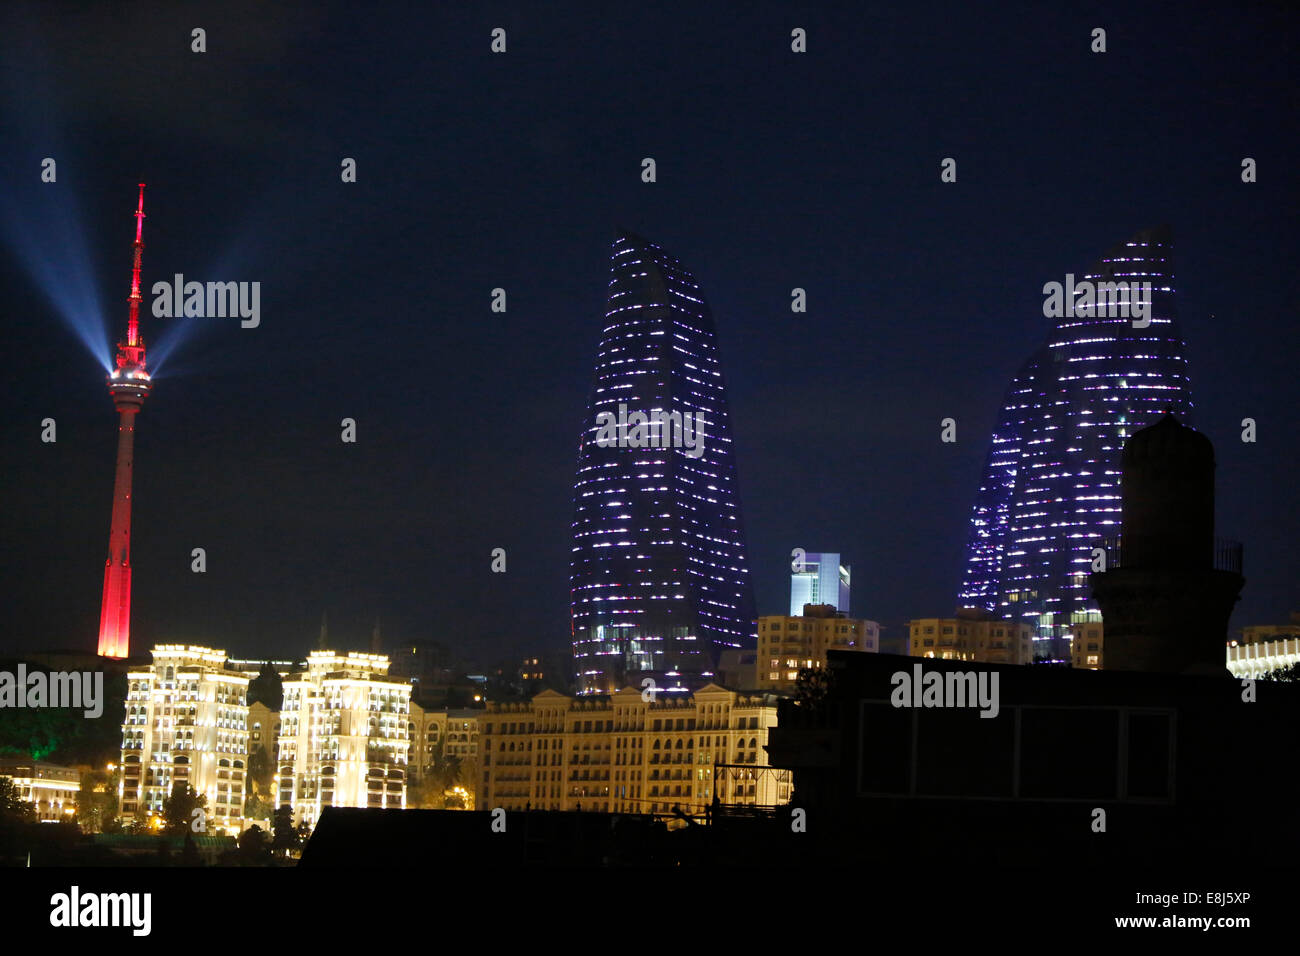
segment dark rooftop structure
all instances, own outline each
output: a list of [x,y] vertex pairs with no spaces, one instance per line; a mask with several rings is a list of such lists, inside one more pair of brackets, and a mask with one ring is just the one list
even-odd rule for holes
[[[793,806],[807,810],[810,857],[826,862],[892,859],[1013,865],[1130,864],[1292,863],[1298,846],[1298,831],[1287,824],[1261,840],[1242,824],[1242,815],[1295,807],[1300,791],[1294,767],[1297,684],[1261,681],[1247,686],[1234,678],[1077,670],[1055,666],[1011,666],[831,651],[831,687],[822,699],[782,701],[768,748],[771,764],[794,771]],[[979,708],[894,706],[897,675],[918,669],[943,676],[982,673],[989,685],[997,675],[997,715],[982,718]],[[1098,810],[1104,811],[1104,832],[1097,831]]]

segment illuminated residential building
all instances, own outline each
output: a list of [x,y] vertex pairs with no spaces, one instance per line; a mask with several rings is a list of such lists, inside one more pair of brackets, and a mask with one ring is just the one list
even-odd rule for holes
[[8,778],[16,789],[20,799],[33,805],[38,822],[55,822],[74,819],[76,805],[81,786],[80,773],[77,769],[19,757],[0,757],[0,779]]
[[274,756],[279,730],[279,712],[273,711],[264,703],[259,701],[249,705],[248,721],[249,729],[249,744],[248,751],[250,755],[263,750]]
[[[647,701],[639,688],[624,688],[613,694],[570,697],[548,689],[525,703],[492,702],[480,720],[482,796],[479,806],[516,810],[578,810],[619,813],[702,815],[714,801],[727,806],[771,806],[789,802],[791,775],[770,770],[764,748],[777,716],[774,694],[741,693],[710,684],[689,694],[659,694]],[[726,765],[717,773],[722,787],[715,793],[715,765]]]
[[831,649],[868,652],[879,652],[879,623],[872,621],[849,618],[831,605],[809,605],[802,606],[800,615],[764,616],[758,619],[758,646],[752,687],[762,690],[793,692],[797,687],[799,670],[805,668],[824,669],[827,665],[827,651]]
[[480,719],[484,712],[480,709],[453,709],[445,712],[446,726],[446,754],[462,760],[472,760],[477,758],[479,750]]
[[446,712],[426,708],[413,698],[409,707],[408,736],[409,741],[408,756],[408,775],[413,780],[436,770],[440,750],[446,738]]
[[587,413],[579,441],[570,569],[572,641],[578,693],[607,693],[649,677],[670,693],[703,683],[725,649],[754,645],[754,609],[726,392],[712,315],[694,278],[677,259],[649,241],[625,232],[613,244],[607,307]]
[[478,760],[479,720],[484,711],[480,709],[432,709],[411,701],[408,726],[410,745],[408,760],[410,777],[417,778],[437,770],[439,759],[447,760],[453,758],[463,764]]
[[241,831],[249,739],[247,695],[248,677],[227,668],[225,651],[199,646],[168,644],[152,648],[153,663],[148,669],[127,671],[128,686],[122,730],[120,809],[123,824],[159,816],[174,784],[186,784],[207,798],[207,828],[236,835]]
[[316,651],[309,654],[306,670],[283,682],[284,697],[280,717],[278,768],[274,785],[278,794],[277,805],[291,805],[295,820],[313,827],[324,807],[403,808],[405,804],[411,686],[388,677],[389,659],[383,655],[353,652]]
[[1034,630],[1031,624],[997,618],[989,613],[963,608],[954,618],[918,619],[909,621],[909,652],[911,656],[951,660],[1018,665],[1031,664],[1034,660]]
[[1132,317],[1134,303],[1146,304],[1147,291],[1130,289],[1108,296],[1103,306],[1077,304],[1055,323],[1044,343],[1016,374],[999,416],[972,515],[965,568],[958,603],[1031,625],[1040,644],[1037,654],[1052,660],[1069,660],[1069,627],[1082,612],[1098,610],[1088,587],[1095,551],[1120,530],[1120,454],[1127,437],[1171,411],[1186,422],[1192,411],[1186,351],[1176,318],[1171,231],[1163,227],[1142,232],[1111,249],[1085,278],[1101,293],[1104,283],[1150,283],[1149,317]]
[[1095,614],[1094,619],[1081,621],[1070,625],[1071,644],[1071,662],[1073,667],[1079,669],[1101,670],[1104,666],[1104,627],[1099,614]]
[[807,552],[801,562],[802,570],[792,570],[791,585],[790,616],[802,616],[804,605],[830,605],[844,615],[850,614],[850,598],[851,568],[840,564],[840,554]]

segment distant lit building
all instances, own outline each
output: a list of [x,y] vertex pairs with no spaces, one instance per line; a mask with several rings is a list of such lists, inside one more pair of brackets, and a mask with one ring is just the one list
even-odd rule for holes
[[160,815],[175,783],[186,784],[207,798],[207,828],[237,834],[242,828],[248,741],[247,676],[227,668],[226,651],[198,646],[166,644],[152,648],[153,664],[146,669],[129,671],[121,754],[120,815],[124,825]]
[[435,769],[439,751],[445,758],[453,757],[461,761],[475,760],[478,755],[479,718],[485,712],[481,709],[433,709],[411,702],[409,727],[411,744],[409,759],[411,775],[421,775]]
[[999,618],[969,609],[964,609],[954,618],[920,619],[909,621],[910,656],[952,660],[1019,665],[1034,663],[1034,628],[1030,624]]
[[735,690],[754,688],[758,656],[757,649],[732,649],[722,652],[712,681],[720,686]]
[[485,712],[480,709],[455,709],[446,711],[446,754],[464,760],[472,760],[478,758],[480,719]]
[[80,772],[74,768],[18,757],[0,757],[0,778],[9,778],[20,799],[33,805],[39,822],[56,822],[73,818],[80,789]]
[[276,776],[277,804],[293,806],[295,820],[314,825],[324,807],[405,808],[411,685],[388,677],[389,658],[370,653],[319,651],[309,654],[306,671],[283,683],[284,698],[280,718],[278,769]]
[[1072,666],[1081,669],[1102,670],[1104,665],[1104,627],[1099,614],[1093,611],[1095,619],[1078,622],[1070,625]]
[[[573,698],[548,689],[528,702],[491,702],[480,720],[482,796],[479,806],[521,810],[575,810],[668,815],[676,809],[687,815],[702,815],[714,800],[726,806],[770,806],[789,802],[791,783],[789,774],[768,769],[765,747],[769,730],[775,725],[776,697],[769,694],[744,694],[710,684],[686,695],[659,694],[653,703],[643,699],[640,688],[625,688],[613,694]],[[715,765],[728,765],[718,773],[722,788],[714,792]]]
[[436,769],[439,751],[445,738],[446,712],[433,709],[426,709],[417,700],[412,700],[409,709],[408,732],[408,777],[414,780]]
[[457,660],[451,650],[442,642],[430,640],[414,640],[393,647],[389,654],[391,662],[389,676],[393,679],[402,679],[414,685],[414,693],[417,697],[426,689],[449,685],[454,679]]
[[1291,613],[1291,624],[1251,626],[1241,628],[1241,640],[1230,642],[1227,647],[1227,667],[1234,676],[1240,678],[1262,678],[1276,671],[1300,664],[1300,613]]
[[839,553],[806,553],[802,562],[803,570],[792,571],[791,584],[790,616],[801,616],[805,605],[830,605],[844,615],[850,614],[850,598],[851,568],[841,565]]
[[873,621],[848,618],[830,605],[810,605],[800,607],[800,615],[764,616],[759,618],[758,643],[752,687],[761,690],[793,692],[797,686],[799,670],[805,668],[826,668],[827,650],[836,649],[876,653],[879,649],[879,624]]
[[1285,638],[1294,639],[1300,638],[1300,612],[1292,612],[1290,624],[1245,626],[1241,630],[1241,638],[1240,643],[1244,645]]

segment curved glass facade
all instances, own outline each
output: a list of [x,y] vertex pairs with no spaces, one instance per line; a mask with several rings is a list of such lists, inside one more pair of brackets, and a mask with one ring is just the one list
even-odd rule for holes
[[1069,661],[1068,626],[1074,621],[1100,619],[1088,583],[1094,551],[1120,532],[1120,454],[1126,438],[1170,412],[1190,424],[1192,408],[1186,351],[1176,320],[1170,229],[1150,229],[1111,249],[1077,285],[1092,284],[1085,293],[1063,282],[1065,305],[1045,343],[1024,364],[1007,393],[989,451],[972,517],[959,603],[1034,625],[1037,656]]
[[594,382],[579,443],[571,556],[571,627],[578,686],[581,693],[604,693],[652,677],[659,688],[690,688],[711,672],[722,649],[754,645],[754,609],[725,386],[711,313],[693,276],[663,248],[627,232],[614,242],[605,323],[596,359]]

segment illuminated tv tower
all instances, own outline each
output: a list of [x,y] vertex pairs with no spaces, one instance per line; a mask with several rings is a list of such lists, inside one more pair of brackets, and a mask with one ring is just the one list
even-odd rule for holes
[[97,655],[112,658],[126,658],[129,652],[130,599],[131,591],[130,536],[134,425],[135,418],[151,388],[151,381],[146,369],[144,341],[139,332],[140,277],[142,253],[143,191],[146,185],[140,182],[138,207],[135,213],[136,227],[127,339],[117,345],[116,366],[108,378],[108,387],[119,415],[119,431],[110,541],[105,571]]

